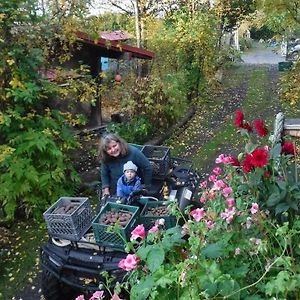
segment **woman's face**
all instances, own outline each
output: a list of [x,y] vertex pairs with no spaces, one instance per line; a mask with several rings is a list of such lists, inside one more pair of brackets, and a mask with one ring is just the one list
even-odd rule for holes
[[110,142],[107,147],[107,151],[106,149],[107,154],[113,157],[118,157],[120,154],[120,146],[119,142],[114,141],[110,141]]

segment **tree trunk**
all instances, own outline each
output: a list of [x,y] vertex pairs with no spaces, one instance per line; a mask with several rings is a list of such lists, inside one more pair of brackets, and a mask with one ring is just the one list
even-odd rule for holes
[[[137,47],[139,47],[140,48],[142,43],[141,40],[141,20],[139,6],[138,0],[135,0],[134,3],[135,13],[135,17],[136,35]],[[140,78],[142,73],[142,70],[141,65],[139,61],[137,61],[137,74],[138,78]]]

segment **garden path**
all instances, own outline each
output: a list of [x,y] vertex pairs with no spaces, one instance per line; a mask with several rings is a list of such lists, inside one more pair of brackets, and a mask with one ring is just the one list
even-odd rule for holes
[[[277,84],[279,75],[277,62],[279,58],[273,54],[272,49],[264,49],[260,59],[260,63],[256,65],[254,59],[255,55],[246,53],[241,57],[249,63],[244,62],[225,72],[223,76],[222,87],[216,90],[214,94],[207,96],[208,105],[199,104],[198,108],[195,114],[187,124],[184,129],[173,135],[167,142],[168,145],[175,148],[175,155],[192,160],[194,165],[198,170],[203,179],[207,176],[214,166],[215,158],[221,153],[233,155],[239,153],[240,145],[234,136],[235,128],[228,129],[233,126],[233,118],[234,112],[238,109],[243,110],[250,121],[256,118],[263,118],[266,122],[270,130],[272,130],[273,122],[277,113],[282,109],[278,100],[278,89]],[[261,64],[264,59],[265,63]]]

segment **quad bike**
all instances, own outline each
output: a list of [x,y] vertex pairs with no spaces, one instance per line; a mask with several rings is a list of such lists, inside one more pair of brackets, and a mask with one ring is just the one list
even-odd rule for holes
[[[91,225],[79,240],[70,240],[57,238],[49,233],[49,239],[41,248],[40,253],[40,257],[42,272],[42,292],[46,300],[56,300],[60,299],[69,300],[73,300],[80,294],[91,295],[94,291],[99,290],[99,282],[104,281],[100,273],[105,271],[110,275],[114,276],[118,282],[123,282],[126,272],[118,267],[119,261],[127,256],[124,250],[112,247],[96,242],[93,233],[93,229]],[[178,207],[184,213],[186,206],[200,207],[200,203],[194,200],[199,179],[198,173],[194,171],[190,162],[179,158],[174,158],[170,157],[170,150],[166,147],[161,147],[169,153],[161,160],[149,158],[154,170],[153,182],[150,190],[143,190],[134,192],[126,199],[120,199],[116,197],[103,197],[99,196],[99,204],[96,210],[100,211],[108,203],[124,203],[137,206],[141,210],[145,204],[154,201],[169,199],[177,201]]]

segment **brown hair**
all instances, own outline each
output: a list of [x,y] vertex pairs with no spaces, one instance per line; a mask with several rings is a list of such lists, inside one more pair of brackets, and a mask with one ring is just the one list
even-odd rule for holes
[[110,133],[103,135],[100,139],[98,150],[98,158],[100,162],[107,162],[116,158],[111,157],[107,152],[108,145],[109,145],[111,141],[115,141],[115,142],[119,143],[120,147],[120,156],[122,157],[127,155],[128,153],[128,143],[123,139],[117,135],[113,133]]

